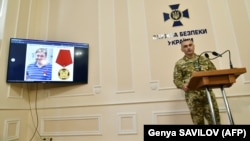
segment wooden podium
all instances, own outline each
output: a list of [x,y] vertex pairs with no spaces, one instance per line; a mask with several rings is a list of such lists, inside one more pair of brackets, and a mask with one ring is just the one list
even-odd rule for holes
[[231,69],[215,70],[209,71],[205,71],[193,72],[189,82],[188,88],[191,90],[194,90],[205,89],[206,91],[210,107],[211,112],[213,119],[214,124],[216,124],[215,116],[211,99],[210,93],[208,89],[211,88],[220,88],[221,90],[224,101],[229,119],[231,124],[234,124],[230,109],[228,103],[224,88],[227,88],[232,86],[236,81],[236,80],[241,74],[246,73],[246,68],[233,68]]

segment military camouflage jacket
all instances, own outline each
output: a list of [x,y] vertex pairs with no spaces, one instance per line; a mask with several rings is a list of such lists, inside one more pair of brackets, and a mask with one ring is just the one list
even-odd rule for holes
[[184,84],[189,82],[190,77],[192,76],[192,72],[195,71],[200,71],[215,70],[216,68],[214,64],[208,59],[206,57],[202,56],[199,57],[199,55],[195,54],[194,58],[190,59],[185,56],[177,61],[174,68],[173,79],[173,81],[177,88],[178,88],[182,89]]

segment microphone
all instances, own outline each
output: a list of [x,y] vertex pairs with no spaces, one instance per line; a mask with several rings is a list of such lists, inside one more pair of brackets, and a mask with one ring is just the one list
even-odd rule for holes
[[199,55],[199,56],[197,60],[197,67],[194,67],[198,70],[201,71],[200,58],[204,53],[206,55],[204,56],[210,60],[212,59],[209,59],[209,57],[208,53],[213,53],[210,51],[205,51],[203,52]]
[[222,57],[223,54],[227,52],[229,53],[229,65],[231,70],[233,67],[233,65],[231,59],[231,55],[230,50],[227,50],[225,51],[224,52],[220,54],[214,51],[214,52],[211,53],[215,56],[217,57],[215,58],[220,57]]
[[208,53],[205,53],[205,57],[209,59],[209,57]]
[[213,55],[218,57],[222,57],[222,55],[214,51],[212,53]]

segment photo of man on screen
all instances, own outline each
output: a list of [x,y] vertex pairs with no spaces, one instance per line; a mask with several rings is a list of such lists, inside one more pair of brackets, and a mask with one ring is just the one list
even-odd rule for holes
[[26,71],[26,80],[42,80],[46,81],[51,80],[52,70],[52,65],[49,61],[48,59],[48,55],[47,48],[40,48],[36,49],[35,53],[33,53],[33,57],[35,60],[27,66]]

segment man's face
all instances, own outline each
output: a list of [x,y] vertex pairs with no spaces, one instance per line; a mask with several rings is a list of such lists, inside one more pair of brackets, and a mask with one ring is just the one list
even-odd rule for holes
[[36,55],[36,60],[38,64],[42,65],[46,64],[46,56],[44,52],[37,52]]
[[183,41],[181,44],[181,49],[184,54],[189,57],[191,57],[194,53],[195,46],[191,40],[186,40],[188,41]]

